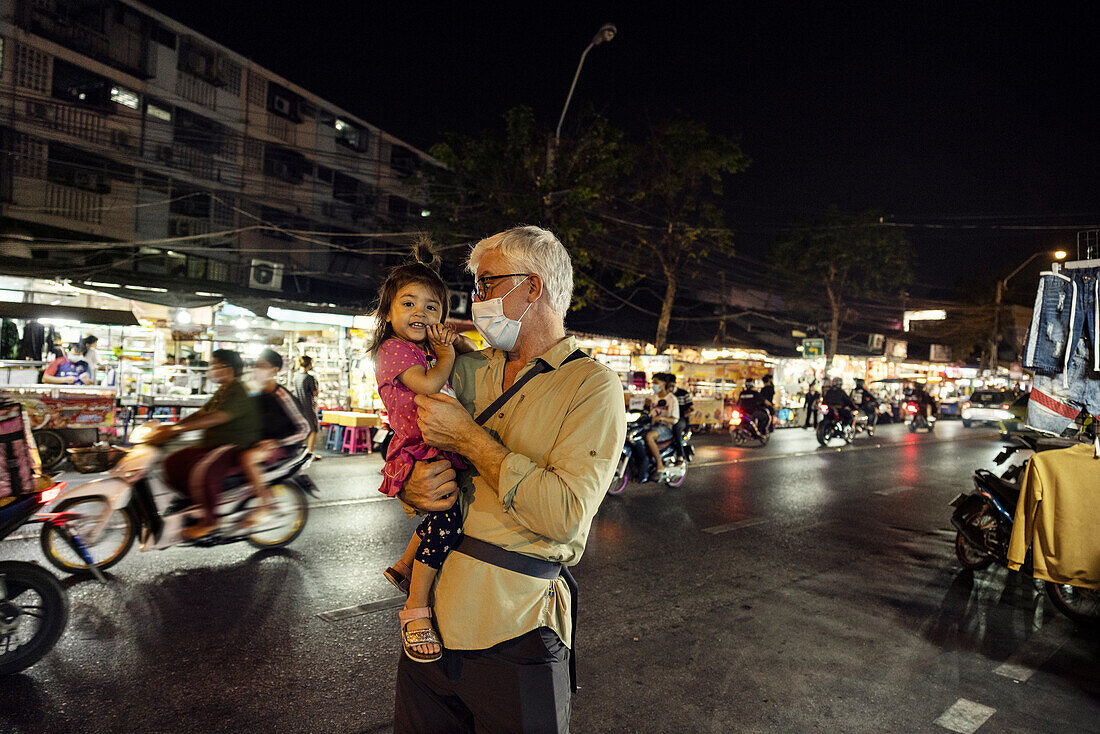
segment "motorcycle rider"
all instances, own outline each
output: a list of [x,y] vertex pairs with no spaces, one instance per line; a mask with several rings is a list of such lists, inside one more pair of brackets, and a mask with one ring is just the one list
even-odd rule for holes
[[687,389],[676,387],[676,376],[671,373],[663,373],[670,391],[672,391],[679,404],[679,420],[672,426],[673,436],[673,446],[676,453],[676,465],[681,464],[684,460],[683,435],[689,425],[689,421],[693,408],[693,400],[692,395]]
[[155,444],[164,443],[182,433],[201,430],[202,437],[198,446],[183,448],[166,457],[163,468],[167,483],[181,493],[187,494],[203,508],[203,520],[183,530],[183,538],[194,541],[217,529],[215,504],[225,478],[238,472],[241,452],[252,446],[260,436],[260,419],[256,404],[240,381],[244,366],[240,355],[233,350],[219,349],[212,352],[207,373],[208,379],[219,388],[201,409],[177,423],[160,426],[149,442]]
[[738,407],[742,413],[750,418],[759,434],[763,435],[770,429],[771,421],[770,413],[767,409],[762,394],[755,389],[755,382],[753,378],[748,378],[738,398]]
[[254,446],[241,453],[241,466],[259,500],[259,505],[244,522],[244,526],[251,526],[262,521],[273,508],[272,495],[263,478],[262,463],[280,460],[287,451],[304,443],[309,435],[311,428],[296,399],[287,389],[276,381],[276,377],[283,364],[281,356],[272,349],[264,349],[254,363],[253,377],[260,389],[255,398],[260,416],[260,441]]
[[869,432],[873,432],[875,426],[877,422],[877,416],[878,400],[865,386],[865,380],[858,377],[855,381],[855,387],[851,394],[852,401],[857,408],[867,416],[868,420],[867,424]]
[[855,405],[851,398],[843,389],[843,383],[841,377],[834,377],[831,382],[830,386],[826,389],[822,398],[822,403],[836,410],[843,426],[853,426]]
[[760,394],[765,408],[769,414],[768,431],[774,431],[776,411],[775,404],[775,388],[773,382],[773,377],[770,373],[762,378],[764,384],[760,391]]
[[918,411],[924,414],[926,418],[931,418],[937,416],[937,407],[936,402],[932,396],[926,392],[924,383],[916,383],[913,388],[909,399],[917,405]]
[[[655,461],[655,476],[659,476],[665,469],[658,445],[658,441],[667,441],[673,438],[672,428],[679,420],[679,403],[674,394],[670,389],[663,373],[656,373],[651,382],[654,392],[652,398],[652,421],[653,427],[644,434],[645,442],[650,454]],[[646,477],[646,481],[650,481],[651,477]]]

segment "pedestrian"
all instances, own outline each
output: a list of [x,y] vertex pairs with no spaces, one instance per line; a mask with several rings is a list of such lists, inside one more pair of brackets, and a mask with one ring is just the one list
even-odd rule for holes
[[816,380],[810,383],[805,396],[805,409],[806,413],[803,428],[810,428],[812,419],[812,426],[816,430],[819,420],[819,416],[818,407],[821,395],[817,388]]
[[94,334],[90,334],[83,339],[84,353],[84,360],[88,365],[90,376],[90,380],[94,385],[96,378],[98,368],[101,362],[99,356],[97,348],[98,339]]
[[435,612],[444,649],[441,661],[421,666],[402,656],[398,664],[394,732],[568,731],[574,676],[577,607],[569,567],[580,561],[594,516],[610,482],[625,441],[625,411],[621,383],[614,372],[578,351],[576,339],[566,335],[564,321],[573,293],[573,268],[567,251],[551,232],[537,227],[518,227],[480,241],[471,252],[468,266],[476,278],[470,315],[490,348],[458,356],[452,378],[458,399],[440,395],[416,397],[425,442],[463,455],[474,467],[457,475],[444,462],[416,464],[398,497],[420,511],[447,509],[457,502],[466,508],[463,539],[445,560],[435,586]]
[[307,355],[301,355],[298,359],[299,372],[294,377],[294,394],[310,426],[310,432],[306,442],[307,451],[312,454],[315,461],[319,461],[322,457],[315,453],[315,445],[319,430],[318,409],[319,388],[316,378],[310,373],[312,369],[312,358]]

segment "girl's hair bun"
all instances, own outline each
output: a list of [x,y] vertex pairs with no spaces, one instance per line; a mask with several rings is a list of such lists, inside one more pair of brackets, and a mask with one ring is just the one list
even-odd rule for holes
[[418,236],[413,245],[413,255],[416,262],[429,268],[438,271],[440,263],[440,257],[435,253],[433,245],[429,237],[425,235]]

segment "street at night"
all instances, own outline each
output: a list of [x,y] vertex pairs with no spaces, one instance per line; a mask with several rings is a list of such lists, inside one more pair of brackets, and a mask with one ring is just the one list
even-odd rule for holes
[[[577,645],[581,690],[574,699],[573,732],[916,732],[944,730],[934,722],[953,711],[956,726],[975,716],[985,732],[1100,731],[1100,682],[1094,672],[1098,638],[1055,613],[1030,580],[1000,568],[965,572],[955,559],[949,501],[970,488],[972,470],[990,466],[1001,445],[995,433],[943,420],[933,434],[912,435],[896,424],[843,448],[820,449],[809,430],[781,429],[767,447],[734,449],[720,433],[697,437],[698,454],[681,489],[631,483],[621,495],[605,497],[577,572],[582,602]],[[413,526],[396,501],[378,496],[379,457],[330,456],[309,469],[320,490],[304,534],[286,551],[258,552],[245,545],[132,554],[110,572],[108,583],[70,582],[72,621],[55,650],[27,673],[8,680],[0,708],[0,730],[16,732],[165,732],[169,731],[386,732],[392,727],[394,673],[400,650],[396,614],[401,601],[380,574],[400,553]],[[4,556],[43,562],[36,540],[5,541]]]

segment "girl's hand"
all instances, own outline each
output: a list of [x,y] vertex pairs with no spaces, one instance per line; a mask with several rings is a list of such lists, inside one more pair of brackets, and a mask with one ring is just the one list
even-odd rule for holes
[[442,324],[432,324],[427,327],[429,341],[433,347],[439,348],[444,347],[453,347],[457,338],[457,334],[452,327]]

